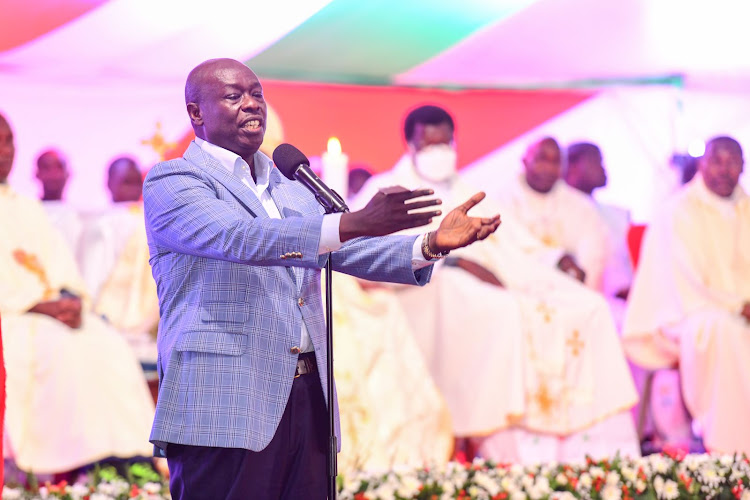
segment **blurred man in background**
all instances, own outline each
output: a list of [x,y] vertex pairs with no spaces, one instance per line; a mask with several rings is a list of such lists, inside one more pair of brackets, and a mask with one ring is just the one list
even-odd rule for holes
[[52,223],[61,233],[65,239],[71,251],[79,263],[79,245],[83,230],[83,223],[80,213],[64,200],[64,192],[70,176],[67,160],[62,153],[56,150],[50,149],[42,152],[37,158],[35,175],[42,187],[41,201]]
[[125,334],[141,361],[148,363],[156,363],[156,330],[159,318],[158,301],[155,283],[151,274],[141,198],[142,192],[142,174],[134,159],[124,156],[112,161],[107,170],[107,185],[112,202],[111,206],[103,212],[89,218],[81,245],[83,257],[81,266],[83,275],[91,292],[94,311],[104,317],[113,325]]
[[89,310],[84,284],[78,273],[76,263],[58,231],[53,227],[39,202],[16,193],[6,182],[11,169],[15,151],[12,132],[6,119],[0,115],[0,266],[0,310],[3,322],[3,339],[7,369],[7,396],[6,431],[11,450],[6,450],[20,469],[42,474],[64,472],[107,457],[148,456],[151,451],[147,438],[154,407],[140,366],[122,337]]
[[747,425],[747,417],[750,413],[750,311],[750,198],[738,183],[744,164],[742,149],[737,141],[729,137],[718,137],[709,141],[694,178],[664,204],[651,223],[645,237],[624,323],[625,347],[630,358],[645,368],[656,369],[679,365],[684,404],[702,429],[706,449],[720,453],[750,452],[750,429]]
[[545,245],[554,248],[562,248],[566,253],[561,262],[562,268],[586,283],[590,288],[602,291],[602,276],[608,253],[608,231],[596,208],[590,199],[561,181],[563,159],[559,145],[554,139],[548,137],[533,143],[527,149],[523,159],[523,173],[501,190],[498,201],[517,218],[522,225]]
[[630,224],[630,215],[627,210],[616,206],[599,202],[593,196],[593,191],[607,185],[607,175],[603,163],[603,158],[600,148],[592,143],[579,142],[569,146],[567,152],[567,164],[564,177],[567,184],[589,197],[594,204],[609,231],[609,253],[606,260],[602,278],[603,293],[609,298],[616,298],[623,301],[627,298],[633,275],[633,269],[627,244],[627,236]]

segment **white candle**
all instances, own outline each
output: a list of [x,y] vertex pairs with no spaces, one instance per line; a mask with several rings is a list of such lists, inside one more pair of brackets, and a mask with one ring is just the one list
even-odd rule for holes
[[327,151],[323,153],[322,158],[323,181],[332,189],[338,193],[342,198],[346,198],[348,181],[348,156],[342,152],[341,144],[338,138],[332,137],[328,140]]

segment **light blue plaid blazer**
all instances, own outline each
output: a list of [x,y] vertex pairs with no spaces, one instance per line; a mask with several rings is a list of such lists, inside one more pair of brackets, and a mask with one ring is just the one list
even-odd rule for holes
[[[168,443],[261,450],[269,444],[282,417],[289,396],[298,356],[289,350],[299,344],[303,320],[314,344],[323,392],[327,392],[325,325],[320,271],[325,262],[318,252],[323,212],[313,195],[298,182],[288,180],[275,168],[271,169],[269,191],[284,218],[272,220],[265,212],[259,200],[243,183],[193,142],[182,158],[157,164],[146,177],[143,192],[150,261],[157,286],[161,313],[158,337],[159,396],[150,440],[161,449]],[[334,270],[372,280],[421,285],[429,281],[431,266],[414,272],[411,267],[413,237],[394,236],[382,238],[360,238],[347,242],[333,256]],[[288,252],[300,252],[303,258],[281,259]],[[337,429],[339,413],[334,394]]]

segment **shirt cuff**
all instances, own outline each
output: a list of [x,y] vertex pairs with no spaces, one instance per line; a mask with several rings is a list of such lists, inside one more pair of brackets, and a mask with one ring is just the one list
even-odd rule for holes
[[412,267],[412,270],[417,270],[428,266],[438,261],[440,259],[429,260],[425,258],[421,248],[423,239],[427,234],[423,234],[418,236],[415,240],[413,244],[412,259],[411,263]]
[[342,245],[340,238],[340,232],[339,228],[340,224],[340,220],[342,213],[335,213],[333,214],[327,214],[323,216],[321,228],[321,234],[319,243],[318,254],[320,255],[332,252],[340,249]]

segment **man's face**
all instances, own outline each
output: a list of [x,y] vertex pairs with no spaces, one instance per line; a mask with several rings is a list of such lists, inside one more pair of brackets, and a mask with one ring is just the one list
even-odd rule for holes
[[593,189],[604,187],[607,182],[607,177],[605,169],[603,165],[603,159],[600,153],[593,153],[591,154],[585,155],[581,158],[579,168],[582,168],[583,177],[588,188]]
[[68,170],[64,159],[59,155],[55,153],[46,153],[41,156],[37,163],[37,169],[36,176],[42,184],[45,190],[49,192],[62,193],[68,178]]
[[743,170],[743,159],[740,151],[735,148],[730,147],[720,144],[710,144],[699,163],[699,168],[706,186],[711,191],[715,194],[721,197],[727,197],[731,196],[739,181],[739,177]]
[[15,153],[13,134],[8,123],[4,120],[0,118],[0,182],[5,182],[11,171]]
[[188,109],[197,134],[209,142],[235,153],[244,158],[255,153],[262,143],[266,125],[267,109],[262,87],[257,77],[249,68],[235,61],[228,61],[214,65],[212,70],[202,79],[200,103],[188,103]]
[[546,193],[550,191],[561,175],[561,155],[559,146],[553,141],[549,140],[545,140],[529,149],[523,160],[525,171],[525,177],[528,185],[537,192]]
[[416,123],[414,128],[414,132],[411,140],[409,144],[413,155],[426,147],[436,145],[453,145],[453,130],[449,123],[431,124]]
[[108,187],[111,193],[112,201],[117,203],[122,202],[134,202],[140,200],[142,193],[143,179],[140,171],[136,165],[131,161],[123,161],[118,163],[108,179]]

